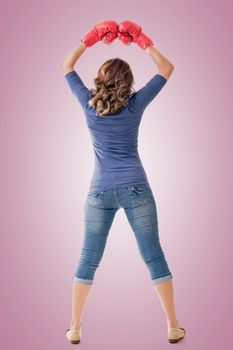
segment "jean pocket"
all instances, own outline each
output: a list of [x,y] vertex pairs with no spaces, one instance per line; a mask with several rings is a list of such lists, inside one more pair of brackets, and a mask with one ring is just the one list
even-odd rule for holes
[[133,191],[137,193],[142,193],[140,192],[147,191],[148,190],[148,186],[146,185],[136,185],[135,187],[135,184],[132,188]]
[[93,194],[88,194],[87,199],[87,203],[92,206],[97,207],[101,207],[103,206],[104,198],[104,192],[102,191],[98,191],[100,192],[91,193]]
[[149,185],[145,184],[141,184],[143,185],[135,185],[131,187],[129,187],[130,192],[130,196],[133,206],[138,206],[143,205],[152,201],[153,199],[153,198]]

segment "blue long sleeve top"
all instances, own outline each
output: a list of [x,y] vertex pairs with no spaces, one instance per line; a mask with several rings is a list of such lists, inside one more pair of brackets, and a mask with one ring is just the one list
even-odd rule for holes
[[146,108],[167,82],[166,78],[159,74],[155,74],[143,87],[130,96],[125,107],[120,108],[117,112],[103,116],[99,116],[96,112],[96,108],[88,105],[89,95],[89,91],[76,71],[73,70],[64,75],[64,76],[74,96],[80,104],[85,115],[93,146],[95,158],[94,169],[90,184],[88,193],[90,194],[118,187],[122,187],[143,184],[149,184],[148,179],[138,152],[138,134],[141,118]]

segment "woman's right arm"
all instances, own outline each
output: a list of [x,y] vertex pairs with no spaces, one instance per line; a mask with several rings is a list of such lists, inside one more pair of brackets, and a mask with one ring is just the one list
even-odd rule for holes
[[174,69],[174,65],[165,57],[153,46],[150,46],[146,48],[146,50],[150,55],[153,60],[157,66],[159,71],[158,73],[164,77],[164,78],[169,79]]
[[136,93],[132,98],[134,103],[134,109],[143,112],[148,105],[158,94],[167,82],[172,73],[174,69],[174,65],[166,58],[156,49],[151,44],[145,49],[150,55],[156,64],[158,68],[158,73],[154,74],[150,80],[140,89]]

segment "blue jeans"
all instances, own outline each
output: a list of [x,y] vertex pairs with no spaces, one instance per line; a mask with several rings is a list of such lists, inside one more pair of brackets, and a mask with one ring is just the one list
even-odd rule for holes
[[84,239],[80,259],[73,277],[74,281],[86,284],[93,284],[94,275],[103,255],[108,235],[116,213],[118,209],[123,208],[129,223],[134,233],[140,254],[149,271],[151,280],[155,284],[173,278],[171,274],[160,243],[159,236],[156,203],[149,183],[111,189],[88,194],[86,200],[84,208]]

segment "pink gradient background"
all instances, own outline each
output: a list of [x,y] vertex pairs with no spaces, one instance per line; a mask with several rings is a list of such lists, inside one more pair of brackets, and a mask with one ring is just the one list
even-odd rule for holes
[[[145,33],[153,38],[154,44],[175,66],[174,72],[166,86],[147,109],[142,120],[139,138],[139,152],[150,182],[157,204],[161,242],[173,275],[175,298],[178,319],[187,332],[186,337],[176,347],[189,349],[217,349],[223,344],[225,350],[231,348],[232,308],[232,161],[232,64],[232,1],[187,1],[174,1],[113,2],[37,1],[4,2],[1,11],[2,38],[1,43],[1,186],[1,330],[0,349],[69,349],[71,345],[63,334],[70,323],[72,276],[81,251],[83,235],[83,207],[94,165],[93,150],[82,110],[66,84],[60,64],[61,58],[80,42],[81,36],[100,20],[109,18],[118,22],[128,18],[140,23]],[[110,232],[105,252],[84,311],[82,340],[78,347],[85,349],[168,349],[172,344],[167,343],[165,314],[152,286],[148,272],[138,252],[135,237],[121,208],[117,214]],[[148,54],[135,45],[127,47],[116,41],[110,46],[99,43],[86,51],[75,67],[87,86],[91,87],[98,68],[106,59],[118,56],[128,61],[134,73],[136,91],[158,71]]]

